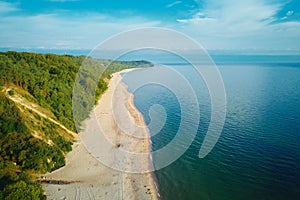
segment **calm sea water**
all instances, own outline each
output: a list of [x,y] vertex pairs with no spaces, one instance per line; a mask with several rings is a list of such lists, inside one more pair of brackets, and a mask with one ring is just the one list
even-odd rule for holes
[[[155,172],[158,182],[162,199],[231,199],[300,199],[300,64],[282,62],[261,64],[257,63],[221,64],[218,67],[223,78],[227,97],[227,112],[225,124],[220,138],[212,151],[203,160],[198,157],[199,150],[202,143],[210,122],[211,110],[210,96],[202,79],[191,66],[182,64],[178,65],[173,63],[169,66],[187,78],[198,98],[200,111],[200,122],[188,122],[200,124],[194,141],[185,153],[176,161],[170,165]],[[171,90],[156,84],[147,84],[134,92],[134,102],[144,116],[146,123],[150,124],[149,110],[152,105],[159,104],[166,110],[167,117],[166,122],[160,132],[151,138],[154,150],[160,149],[171,141],[176,134],[181,120],[180,107],[178,100]],[[134,87],[136,80],[151,76],[156,77],[169,75],[160,73],[160,67],[149,68],[149,69],[134,71],[125,75],[124,80],[129,86],[129,90]],[[153,126],[149,131],[154,131]],[[179,143],[177,148],[181,148]]]

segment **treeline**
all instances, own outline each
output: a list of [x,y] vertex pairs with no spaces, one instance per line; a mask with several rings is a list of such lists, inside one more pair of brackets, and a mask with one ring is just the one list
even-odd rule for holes
[[72,120],[71,98],[73,83],[74,85],[74,79],[79,68],[79,63],[83,61],[84,57],[62,56],[47,54],[24,53],[10,52],[5,53],[0,53],[0,85],[7,85],[12,84],[29,92],[38,102],[42,107],[50,109],[54,113],[58,120],[64,124],[68,129],[75,130]]
[[[8,52],[0,52],[0,167],[0,199],[44,199],[43,191],[40,186],[32,181],[31,174],[39,172],[43,173],[57,169],[65,164],[65,160],[64,155],[71,150],[72,140],[59,126],[33,112],[29,109],[21,108],[14,102],[7,97],[7,95],[19,95],[31,102],[35,103],[45,110],[56,120],[72,131],[76,132],[72,110],[72,98],[79,104],[83,114],[76,120],[80,122],[86,118],[91,110],[95,102],[101,95],[107,87],[107,83],[112,73],[126,68],[151,66],[151,64],[145,61],[133,62],[113,62],[109,60],[101,60],[79,56],[28,53]],[[79,93],[76,99],[72,96],[74,84],[76,77],[78,77],[80,88],[83,88],[84,93]],[[82,62],[93,71],[82,71],[78,74]],[[96,87],[96,91],[89,91],[92,84]],[[90,97],[90,93],[95,95],[94,102]],[[13,88],[7,94],[5,88]]]
[[73,89],[77,91],[73,93],[76,96],[72,96],[73,100],[73,105],[75,105],[73,111],[73,121],[75,121],[76,127],[77,129],[81,128],[80,126],[80,122],[87,118],[90,112],[95,104],[98,100],[102,93],[106,90],[108,81],[112,73],[119,71],[123,69],[142,67],[149,67],[153,65],[149,62],[143,61],[119,61],[103,60],[99,60],[91,58],[86,58],[82,64],[75,83]]

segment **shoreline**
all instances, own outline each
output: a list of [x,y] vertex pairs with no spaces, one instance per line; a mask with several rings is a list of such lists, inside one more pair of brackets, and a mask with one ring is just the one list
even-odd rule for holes
[[[136,120],[136,124],[139,126],[144,126],[147,130],[149,136],[147,144],[148,146],[149,157],[148,160],[149,169],[153,169],[154,167],[152,156],[151,151],[152,153],[152,146],[151,135],[150,131],[147,126],[143,116],[142,114],[137,108],[134,103],[134,95],[128,91],[128,87],[123,81],[121,78],[121,84],[123,84],[127,91],[130,97],[129,104],[128,104],[134,111],[138,116],[137,115],[138,120]],[[161,196],[160,196],[158,183],[157,178],[154,171],[150,172],[151,180],[157,196],[157,199],[159,200]],[[144,68],[136,68],[134,69],[129,69],[130,71],[135,70],[140,70]],[[121,73],[120,74],[122,77]]]
[[[84,122],[86,128],[80,134],[80,141],[73,144],[73,149],[66,157],[66,165],[59,169],[43,176],[44,180],[42,185],[46,192],[47,198],[52,199],[59,199],[63,198],[72,199],[153,199],[160,199],[154,172],[140,173],[130,173],[114,170],[114,165],[128,170],[128,171],[136,169],[139,167],[153,169],[153,163],[149,156],[144,156],[138,162],[130,157],[120,155],[119,150],[123,149],[126,151],[141,153],[147,155],[151,154],[151,146],[150,133],[146,125],[142,115],[135,106],[133,101],[134,95],[128,92],[128,87],[122,80],[122,74],[140,68],[126,69],[113,74],[109,82],[107,90],[103,93],[97,104],[91,114],[92,116]],[[89,152],[86,147],[90,148],[102,146],[101,151],[93,152]],[[132,133],[137,133],[144,136],[147,134],[147,137],[141,138],[126,134],[127,132]],[[119,128],[118,119],[115,123],[114,117],[118,118],[126,126]],[[101,123],[101,131],[105,138],[100,138],[97,132]],[[62,183],[66,182],[69,184],[50,184],[57,181]],[[133,121],[133,126],[128,126],[129,120]],[[104,163],[99,161],[99,157],[104,158]],[[120,98],[113,99],[115,96]],[[104,140],[108,139],[109,143]]]

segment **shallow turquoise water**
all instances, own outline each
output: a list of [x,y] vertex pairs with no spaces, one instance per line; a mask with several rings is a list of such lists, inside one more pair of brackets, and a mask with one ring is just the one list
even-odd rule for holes
[[[300,199],[300,65],[295,63],[291,64],[253,64],[219,65],[219,69],[224,81],[227,97],[227,114],[225,124],[220,139],[212,151],[203,159],[198,158],[198,153],[210,121],[210,100],[208,91],[204,83],[191,66],[185,65],[177,65],[173,63],[170,67],[178,71],[188,79],[197,95],[200,111],[200,122],[188,122],[199,124],[197,135],[191,146],[177,161],[166,167],[155,172],[158,182],[162,199]],[[167,112],[167,119],[165,125],[159,133],[151,138],[154,150],[162,148],[173,139],[178,129],[181,118],[180,113],[180,107],[175,95],[170,90],[155,84],[149,84],[134,91],[135,96],[134,101],[137,107],[144,116],[146,123],[150,124],[149,110],[152,104],[161,104]],[[152,76],[149,70],[156,70],[156,76],[165,76],[159,73],[159,67],[136,71],[124,75],[124,80],[132,89],[136,79]],[[182,148],[178,143],[178,148]]]

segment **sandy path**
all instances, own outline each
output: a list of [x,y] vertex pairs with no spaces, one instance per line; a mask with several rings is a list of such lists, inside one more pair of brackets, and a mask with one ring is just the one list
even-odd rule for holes
[[22,106],[36,113],[40,116],[46,119],[47,119],[53,123],[59,126],[63,129],[68,133],[76,140],[78,139],[78,135],[74,132],[68,129],[63,125],[57,121],[48,116],[39,110],[39,106],[34,104],[30,102],[24,98],[17,94],[13,95],[14,96],[8,95],[8,92],[12,89],[10,88],[5,88],[5,93],[8,98],[13,101],[17,104]]
[[[112,168],[120,168],[126,171],[135,171],[149,169],[152,165],[149,158],[150,145],[148,137],[149,133],[146,127],[142,116],[133,104],[133,96],[127,90],[126,85],[121,82],[122,78],[120,73],[127,72],[131,70],[124,70],[121,72],[115,73],[110,81],[108,88],[99,101],[99,103],[94,109],[90,118],[84,122],[86,129],[80,133],[81,140],[73,145],[73,150],[66,157],[67,162],[66,166],[49,174],[45,175],[47,180],[58,180],[70,182],[69,184],[43,184],[48,199],[150,199],[158,199],[157,192],[152,175],[149,173],[126,173]],[[139,157],[132,156],[127,152],[138,153]],[[98,161],[99,159],[105,163],[105,165]]]

